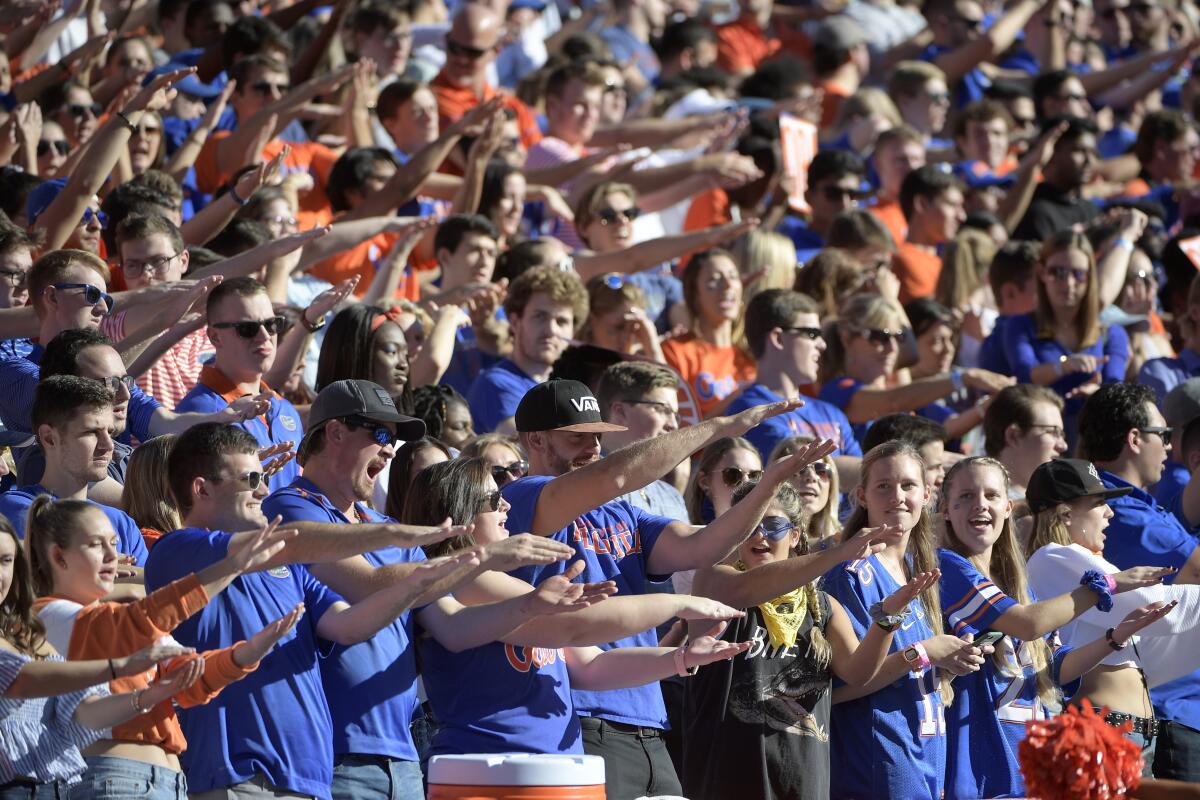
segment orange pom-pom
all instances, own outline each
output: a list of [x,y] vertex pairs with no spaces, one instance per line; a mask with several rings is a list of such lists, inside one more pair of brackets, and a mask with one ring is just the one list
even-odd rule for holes
[[1133,729],[1130,722],[1118,728],[1103,721],[1108,709],[1103,709],[1098,713],[1085,699],[1081,709],[1071,705],[1063,714],[1050,719],[1027,722],[1027,737],[1019,743],[1018,756],[1028,796],[1040,800],[1075,800],[1080,797],[1101,800],[1123,797],[1138,786],[1143,766],[1140,748],[1123,735]]

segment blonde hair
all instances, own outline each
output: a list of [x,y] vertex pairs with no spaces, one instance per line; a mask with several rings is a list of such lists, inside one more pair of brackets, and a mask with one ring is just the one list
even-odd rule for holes
[[[1054,234],[1045,241],[1042,247],[1039,260],[1040,267],[1044,270],[1049,259],[1059,253],[1076,250],[1084,254],[1088,263],[1088,284],[1072,325],[1079,340],[1077,349],[1093,346],[1099,339],[1102,332],[1100,321],[1100,302],[1095,254],[1089,240],[1082,234],[1069,229]],[[1037,304],[1035,316],[1038,337],[1054,339],[1055,319],[1045,284],[1039,275],[1037,282]]]
[[845,373],[845,348],[841,337],[853,335],[864,329],[894,326],[900,328],[906,327],[907,318],[902,308],[894,301],[879,294],[858,294],[850,297],[842,307],[836,325],[837,335],[827,338],[827,348],[821,358],[820,381],[824,382]]
[[[840,480],[832,455],[827,455],[821,461],[830,467],[829,492],[825,505],[815,513],[810,515],[806,531],[816,533],[815,540],[820,543],[828,539],[836,539],[840,533],[840,525],[838,517],[838,508],[840,493]],[[773,463],[795,453],[804,445],[817,441],[815,436],[794,436],[779,441],[772,451],[768,459],[768,463]]]
[[[733,245],[731,251],[743,280],[743,302],[747,304],[754,295],[769,289],[793,289],[797,274],[797,257],[795,245],[789,237],[772,231],[754,230],[738,239]],[[761,270],[763,274],[748,283],[748,277]]]
[[[911,557],[911,566],[906,561],[904,565],[906,579],[918,573],[931,571],[938,568],[937,547],[937,538],[929,510],[922,506],[917,523],[909,533],[908,553]],[[916,464],[923,485],[925,473],[925,464],[918,450],[906,441],[892,440],[876,446],[864,455],[861,463],[859,488],[865,491],[872,468],[879,462],[887,458],[902,456],[912,460]],[[926,622],[934,635],[945,634],[938,584],[934,584],[920,593],[920,601],[926,616]],[[842,534],[843,542],[870,524],[868,511],[864,503],[859,503],[847,521]],[[949,704],[954,696],[948,675],[942,675],[940,690],[944,703]]]
[[[699,304],[700,280],[704,266],[721,258],[728,259],[737,271],[737,263],[731,253],[721,248],[709,248],[693,255],[684,269],[681,279],[685,304],[689,312],[691,333],[701,339],[698,323],[700,313]],[[744,313],[746,300],[745,287],[742,286],[742,305],[739,310],[737,318],[733,321],[731,335],[735,347],[746,351],[744,328]],[[738,270],[739,285],[741,280],[741,274]]]
[[712,443],[701,452],[684,492],[685,506],[692,524],[701,525],[706,524],[703,514],[703,506],[706,494],[699,484],[699,478],[701,474],[709,476],[710,480],[721,479],[719,475],[712,474],[713,468],[728,452],[739,449],[746,450],[760,457],[758,450],[747,439],[740,437],[724,437]]
[[833,124],[833,130],[839,134],[845,132],[855,118],[877,116],[886,120],[891,128],[903,123],[902,117],[893,100],[881,89],[873,87],[862,87],[841,102]]
[[973,294],[983,287],[989,286],[987,279],[989,268],[998,248],[993,238],[985,232],[974,229],[963,229],[957,236],[946,244],[942,267],[935,291],[935,299],[949,308],[956,309],[968,304]]
[[[988,576],[995,586],[1023,606],[1035,602],[1029,590],[1024,557],[1014,528],[1011,514],[1006,519],[999,535],[992,547],[990,560],[987,564],[968,552],[955,531],[946,512],[954,480],[971,468],[994,469],[1001,475],[1006,496],[1011,484],[1009,472],[999,460],[986,456],[973,456],[961,460],[952,466],[945,476],[941,495],[945,525],[944,542],[946,547],[969,561],[982,573]],[[1037,694],[1047,708],[1058,708],[1061,704],[1061,690],[1052,679],[1049,668],[1054,657],[1043,636],[1025,643],[1036,677]],[[999,674],[1014,677],[1005,653],[998,647],[993,654],[993,662]]]
[[1025,553],[1026,561],[1038,550],[1047,545],[1054,544],[1066,546],[1072,544],[1072,540],[1066,524],[1069,508],[1068,504],[1061,503],[1052,508],[1037,512],[1033,516],[1033,526],[1032,531],[1026,544]]
[[621,273],[610,272],[595,276],[588,281],[585,288],[588,296],[588,316],[579,328],[578,337],[581,341],[591,342],[593,337],[592,326],[595,316],[610,313],[625,303],[637,308],[646,308],[646,299],[643,290]]
[[180,512],[174,503],[167,476],[167,459],[176,438],[172,433],[155,437],[144,442],[135,449],[129,461],[126,478],[121,497],[121,508],[133,518],[141,528],[147,528],[165,533],[182,527]]

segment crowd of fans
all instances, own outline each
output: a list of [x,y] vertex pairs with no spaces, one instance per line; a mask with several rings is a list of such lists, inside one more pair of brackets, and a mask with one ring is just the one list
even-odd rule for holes
[[1088,763],[1087,725],[1113,725],[1095,744],[1162,797],[1200,793],[1200,73],[1200,7],[1190,0],[456,0],[3,0],[0,20],[0,799],[251,798],[422,799],[430,757],[514,752],[603,756],[608,799],[1013,798],[1056,781],[1049,758],[1023,777],[1019,756],[1056,748]]

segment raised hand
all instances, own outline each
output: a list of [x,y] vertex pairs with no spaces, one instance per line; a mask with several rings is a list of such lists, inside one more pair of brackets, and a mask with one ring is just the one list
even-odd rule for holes
[[176,92],[171,86],[187,76],[196,72],[195,66],[182,69],[160,75],[135,94],[122,110],[125,113],[148,110],[160,110],[166,108],[175,96]]
[[146,688],[142,690],[137,705],[147,710],[191,687],[203,674],[205,666],[204,658],[196,657],[188,659],[178,666],[160,677]]
[[129,656],[112,659],[113,669],[118,677],[129,677],[142,674],[161,662],[174,658],[195,653],[194,648],[185,647],[176,643],[165,644],[155,643]]
[[240,573],[253,572],[265,565],[276,555],[283,550],[289,540],[294,539],[299,533],[294,529],[282,529],[278,527],[282,519],[278,516],[259,529],[252,537],[233,538],[227,549],[226,559],[235,570]]
[[719,638],[727,626],[727,622],[718,622],[704,634],[689,641],[684,650],[684,666],[689,668],[702,666],[722,660],[731,659],[749,649],[753,642],[732,643],[724,641]]
[[480,554],[481,564],[486,568],[502,572],[508,572],[523,566],[546,564],[569,559],[575,554],[574,548],[558,541],[526,533],[510,536],[505,539],[482,546]]
[[258,662],[290,631],[295,627],[305,612],[304,603],[297,603],[292,610],[270,623],[249,639],[236,646],[233,653],[234,660],[239,666],[246,667]]
[[937,583],[941,575],[939,568],[934,570],[915,574],[906,584],[883,600],[882,605],[883,612],[889,616],[902,613],[909,605],[915,599],[924,591]]
[[260,164],[254,169],[243,174],[238,180],[234,189],[237,196],[244,199],[250,198],[258,189],[275,182],[280,173],[283,162],[291,152],[290,146],[285,145],[278,154],[268,161]]
[[1114,628],[1112,638],[1118,645],[1123,645],[1136,633],[1165,616],[1177,606],[1179,601],[1175,600],[1168,602],[1157,602],[1145,605],[1133,610]]
[[361,276],[355,275],[351,277],[341,281],[316,297],[303,313],[305,318],[311,322],[319,320],[343,302],[354,290],[358,284]]
[[394,546],[402,548],[412,548],[429,546],[454,537],[470,537],[474,529],[474,524],[460,525],[454,525],[448,517],[440,526],[421,526],[417,525],[393,524],[389,526],[394,538]]
[[[268,459],[288,452],[295,446],[295,442],[287,441],[289,442],[281,442],[258,450],[257,456],[260,461],[265,463]],[[259,395],[259,397],[267,397],[267,395]]]
[[1123,593],[1134,589],[1143,588],[1160,584],[1164,579],[1174,574],[1177,570],[1171,567],[1156,568],[1143,566],[1132,568],[1116,573],[1112,576],[1116,582],[1114,593]]
[[457,121],[449,126],[446,133],[467,137],[476,137],[482,134],[490,119],[504,107],[504,96],[498,95],[491,99],[479,104],[471,109]]
[[871,528],[863,528],[837,546],[840,558],[844,561],[858,560],[883,551],[887,547],[898,543],[906,533],[900,525],[884,525]]
[[677,595],[676,599],[681,603],[681,607],[677,610],[675,617],[684,620],[702,620],[725,621],[745,617],[745,612],[731,607],[710,598],[687,595]]
[[797,475],[804,471],[807,467],[827,457],[838,449],[836,443],[831,440],[826,439],[811,442],[804,445],[791,455],[774,462],[767,467],[764,478],[774,482],[781,482]]
[[267,413],[270,407],[271,394],[261,393],[257,395],[249,395],[234,400],[227,408],[228,415],[236,422],[242,422]]
[[289,463],[298,456],[295,451],[289,451],[263,464],[263,475],[264,479],[268,479],[278,473]]
[[572,583],[573,579],[582,573],[586,563],[578,559],[563,573],[544,580],[535,587],[534,591],[525,596],[524,611],[531,614],[547,614],[564,613],[581,610],[605,599],[612,593],[605,590],[588,592],[590,584]]
[[962,370],[962,378],[965,385],[970,388],[983,393],[993,394],[1009,386],[1015,385],[1016,381],[1014,377],[1008,376],[978,368],[970,368]]
[[723,417],[727,436],[740,436],[765,420],[797,409],[804,405],[804,401],[798,398],[797,398],[756,406],[742,411],[735,415]]

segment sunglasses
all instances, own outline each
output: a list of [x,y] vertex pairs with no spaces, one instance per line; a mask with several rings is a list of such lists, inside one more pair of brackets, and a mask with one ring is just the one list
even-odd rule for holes
[[70,147],[69,142],[65,140],[40,140],[37,145],[37,156],[42,157],[46,155],[53,149],[58,155],[65,156],[69,153]]
[[343,424],[353,431],[364,427],[369,431],[375,443],[382,447],[394,446],[396,439],[396,435],[391,428],[386,425],[360,417],[347,417],[342,420]]
[[758,482],[762,477],[763,473],[763,469],[745,470],[735,467],[726,467],[721,472],[722,480],[727,488],[734,489],[748,481],[752,483]]
[[478,513],[483,513],[488,510],[495,512],[500,510],[502,495],[499,490],[487,493],[484,498],[484,505]]
[[115,304],[113,297],[90,284],[78,283],[58,283],[50,286],[59,291],[66,290],[81,289],[86,304],[95,306],[103,302],[106,307],[105,315],[111,314]]
[[96,379],[106,387],[113,395],[117,394],[120,387],[124,386],[127,391],[131,393],[135,385],[135,379],[131,376],[126,374],[118,376],[110,376]]
[[820,479],[826,479],[830,477],[833,469],[830,464],[822,461],[818,461],[809,465],[802,470],[798,474],[802,475],[811,470],[816,477]]
[[612,290],[620,290],[626,283],[624,277],[618,273],[610,273],[604,277],[603,282],[606,287]]
[[1148,427],[1144,428],[1140,428],[1139,431],[1144,434],[1152,434],[1160,436],[1160,437],[1164,443],[1168,443],[1173,435],[1173,428],[1169,427]]
[[1047,272],[1054,281],[1064,282],[1071,278],[1077,283],[1086,283],[1088,279],[1088,270],[1082,269],[1075,269],[1059,266],[1048,268]]
[[635,206],[623,210],[619,210],[608,208],[600,210],[596,215],[602,225],[606,226],[618,223],[619,221],[632,222],[636,220],[640,215],[640,209]]
[[832,185],[828,185],[821,188],[822,195],[829,202],[838,202],[844,199],[849,199],[856,202],[861,200],[868,195],[860,189],[854,189]]
[[752,533],[756,533],[771,541],[779,541],[786,537],[789,533],[797,527],[784,517],[769,516],[763,518],[761,522],[755,527]]
[[528,461],[523,460],[519,460],[506,465],[495,465],[491,467],[491,473],[496,482],[502,479],[509,480],[515,480],[525,475],[529,467]]
[[262,485],[264,478],[264,474],[260,471],[249,471],[238,475],[227,478],[213,478],[213,482],[220,483],[228,480],[241,482],[247,488],[251,491],[255,491]]
[[472,60],[477,60],[488,54],[492,48],[483,49],[466,46],[458,43],[447,37],[446,40],[446,46],[447,54]]
[[27,272],[19,270],[0,270],[0,283],[5,283],[9,285],[13,288],[21,288],[27,285],[28,279]]
[[814,341],[823,337],[822,329],[815,327],[785,327],[780,330],[789,333],[795,333]]
[[283,316],[278,315],[265,320],[252,320],[232,322],[212,323],[208,327],[219,329],[233,329],[238,336],[244,339],[252,339],[256,337],[261,327],[270,337],[282,331],[286,321]]
[[88,115],[94,117],[98,117],[102,112],[102,106],[98,103],[94,102],[88,105],[80,104],[68,104],[66,107],[68,113],[77,118],[82,118]]
[[897,345],[901,343],[904,337],[903,331],[895,331],[888,329],[863,329],[857,332],[863,338],[876,345],[884,346],[894,341]]
[[251,89],[260,95],[267,95],[276,92],[282,95],[290,91],[290,85],[286,83],[275,83],[268,81],[259,81],[251,84]]
[[107,228],[107,216],[103,211],[95,210],[89,207],[83,213],[80,224],[86,227],[91,225],[95,221],[101,229]]

